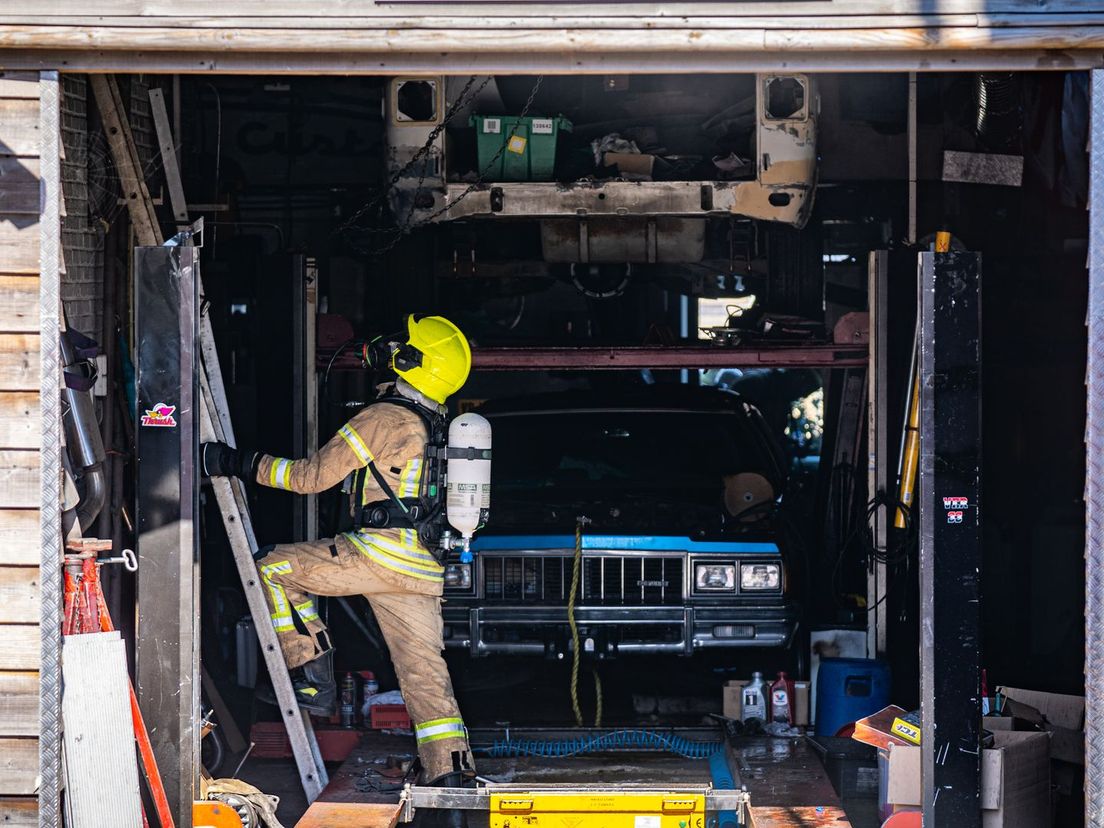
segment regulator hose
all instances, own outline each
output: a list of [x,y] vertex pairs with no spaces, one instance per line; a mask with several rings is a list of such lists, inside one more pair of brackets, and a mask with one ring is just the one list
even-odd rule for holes
[[556,740],[507,738],[495,740],[491,746],[472,747],[473,752],[497,758],[527,756],[553,758],[564,758],[589,753],[596,753],[614,750],[642,750],[667,752],[687,759],[704,760],[716,754],[722,746],[719,741],[694,741],[681,736],[640,729],[625,729]]

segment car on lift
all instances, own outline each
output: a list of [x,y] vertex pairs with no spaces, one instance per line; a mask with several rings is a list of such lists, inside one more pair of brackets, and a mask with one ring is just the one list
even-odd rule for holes
[[557,659],[570,651],[572,615],[583,652],[601,658],[640,653],[692,654],[722,648],[786,648],[794,639],[800,616],[794,568],[779,512],[787,475],[783,453],[755,406],[732,391],[681,385],[652,385],[614,391],[567,391],[488,401],[478,410],[491,421],[494,437],[491,520],[473,543],[473,562],[450,561],[446,571],[444,617],[446,647],[466,650],[474,657],[494,655],[539,655]]
[[[804,74],[768,73],[681,78],[660,75],[553,77],[396,77],[389,81],[384,100],[386,162],[391,216],[403,232],[438,224],[439,276],[548,275],[602,295],[631,280],[667,278],[714,279],[741,263],[770,271],[772,258],[792,257],[791,249],[803,250],[817,183],[817,129],[819,98],[813,77]],[[810,235],[811,267],[819,271],[819,240]],[[775,280],[796,278],[791,273],[770,273]],[[546,157],[537,158],[539,142]]]

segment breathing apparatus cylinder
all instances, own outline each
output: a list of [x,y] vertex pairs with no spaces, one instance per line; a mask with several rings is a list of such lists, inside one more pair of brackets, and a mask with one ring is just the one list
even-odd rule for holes
[[463,538],[461,562],[471,563],[470,541],[473,535],[486,521],[490,503],[492,433],[489,421],[476,413],[465,413],[452,420],[448,430],[446,515],[449,523]]

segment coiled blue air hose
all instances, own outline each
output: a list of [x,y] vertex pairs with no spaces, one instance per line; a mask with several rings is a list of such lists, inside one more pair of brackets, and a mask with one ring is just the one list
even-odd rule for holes
[[[719,749],[709,757],[710,772],[714,787],[719,790],[735,790],[735,781],[728,765],[724,749]],[[728,810],[718,812],[716,822],[717,828],[739,828],[739,817],[735,811]]]
[[474,752],[498,758],[527,756],[560,758],[613,750],[639,750],[662,751],[689,759],[707,759],[718,751],[721,745],[720,741],[695,741],[676,735],[647,730],[629,729],[556,740],[526,739],[509,738],[497,740],[490,746],[473,748]]

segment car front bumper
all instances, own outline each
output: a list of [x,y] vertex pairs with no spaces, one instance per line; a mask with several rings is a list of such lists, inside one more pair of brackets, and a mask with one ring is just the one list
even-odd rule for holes
[[[660,653],[687,655],[712,648],[788,647],[798,629],[799,610],[792,602],[775,601],[752,604],[695,606],[629,607],[589,606],[575,608],[575,618],[583,651],[600,658],[621,654]],[[556,658],[570,652],[572,645],[566,607],[514,605],[475,606],[448,600],[443,609],[446,648],[467,650],[472,656],[507,655],[536,655]]]

